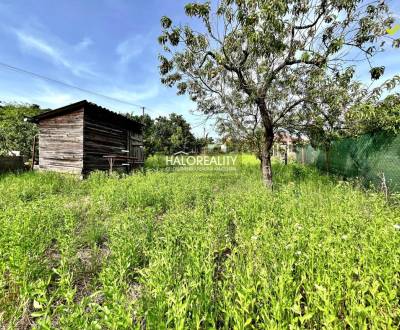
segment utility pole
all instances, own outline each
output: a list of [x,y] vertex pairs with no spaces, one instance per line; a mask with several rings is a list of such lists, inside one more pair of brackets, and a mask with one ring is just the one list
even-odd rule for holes
[[145,106],[141,107],[142,111],[142,115],[144,118],[145,112],[145,107],[143,107]]

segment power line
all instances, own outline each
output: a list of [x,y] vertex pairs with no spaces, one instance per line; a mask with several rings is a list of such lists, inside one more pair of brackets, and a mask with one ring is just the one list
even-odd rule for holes
[[[14,66],[8,64],[0,61],[0,65],[10,70],[18,72],[32,76],[41,79],[55,83],[90,94],[117,102],[131,106],[137,107],[142,110],[142,116],[146,115],[145,114],[145,110],[150,111],[156,112],[152,109],[139,104],[132,103],[112,97],[93,91],[74,85],[40,74],[30,71]],[[204,119],[200,124],[196,124],[192,129],[201,126],[205,125],[208,119]]]
[[49,81],[55,83],[84,92],[90,94],[117,102],[128,105],[140,108],[144,111],[144,108],[149,109],[141,105],[132,103],[112,97],[93,91],[61,81],[42,75],[17,67],[1,62],[0,61],[0,66],[2,66],[8,69],[29,75],[38,78]]

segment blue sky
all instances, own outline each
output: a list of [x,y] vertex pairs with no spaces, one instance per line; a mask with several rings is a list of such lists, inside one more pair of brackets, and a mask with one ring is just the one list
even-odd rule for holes
[[[75,85],[136,104],[145,105],[150,116],[167,115],[172,112],[183,114],[195,128],[196,135],[203,134],[203,117],[189,113],[196,107],[186,96],[177,96],[175,90],[161,85],[157,65],[160,48],[156,40],[160,32],[160,18],[165,14],[177,21],[184,21],[183,7],[186,1],[180,0],[152,0],[142,1],[104,0],[70,1],[36,0],[0,0],[0,36],[1,42],[0,61]],[[0,100],[35,103],[45,107],[56,108],[83,99],[87,99],[116,111],[140,113],[140,109],[101,98],[59,85],[38,79],[0,67]],[[213,130],[207,123],[207,131]]]
[[[195,128],[196,135],[203,135],[203,117],[189,113],[196,107],[186,96],[177,96],[175,90],[161,85],[157,68],[158,62],[157,57],[160,50],[157,40],[160,30],[159,20],[164,15],[172,17],[175,22],[186,22],[182,7],[188,0],[67,0],[0,0],[0,61],[72,84],[136,104],[142,104],[148,108],[148,113],[153,117],[174,112],[182,114]],[[116,111],[139,113],[140,109],[111,101],[59,85],[31,77],[0,67],[0,100],[35,103],[45,107],[56,108],[83,99],[89,100]],[[392,50],[377,57],[377,63],[383,63],[387,68],[386,78],[400,73],[400,58],[398,50]],[[363,80],[368,78],[368,66],[359,66],[358,75]],[[400,14],[400,4],[396,1],[391,1],[391,7],[396,14]],[[207,131],[212,132],[211,122],[205,126]]]

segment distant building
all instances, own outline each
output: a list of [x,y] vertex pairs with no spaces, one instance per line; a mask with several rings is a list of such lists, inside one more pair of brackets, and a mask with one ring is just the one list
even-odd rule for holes
[[289,158],[295,158],[296,153],[295,148],[296,144],[303,143],[309,140],[304,136],[300,136],[292,134],[285,130],[279,130],[275,135],[274,139],[274,143],[272,151],[274,157],[285,158],[286,156]]
[[94,170],[106,170],[110,168],[110,160],[113,169],[122,169],[127,170],[134,166],[143,164],[144,159],[142,131],[142,124],[119,114],[110,111],[93,103],[85,100],[54,110],[43,113],[31,118],[30,121],[37,123],[39,131],[39,169],[80,174],[85,174]]
[[204,148],[203,149],[203,153],[225,153],[229,150],[228,149],[226,144],[214,143],[212,144],[206,144],[208,145]]

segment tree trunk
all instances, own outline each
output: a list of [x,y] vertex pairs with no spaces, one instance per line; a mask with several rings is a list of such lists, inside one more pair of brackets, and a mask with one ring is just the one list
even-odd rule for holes
[[272,168],[270,150],[272,148],[268,148],[267,143],[266,143],[263,151],[262,158],[261,166],[262,172],[262,177],[264,185],[268,188],[271,189],[273,188],[272,173]]
[[262,156],[261,154],[262,160],[261,164],[262,172],[262,176],[264,185],[271,190],[273,187],[272,173],[271,152],[273,146],[274,138],[273,128],[268,126],[265,129],[264,135],[265,139],[262,151]]
[[259,99],[257,102],[260,112],[264,128],[264,138],[261,155],[262,159],[261,163],[262,177],[264,185],[268,188],[272,190],[273,188],[273,180],[271,158],[271,151],[273,146],[274,138],[274,134],[272,122],[271,118],[269,116],[266,105],[264,99]]

